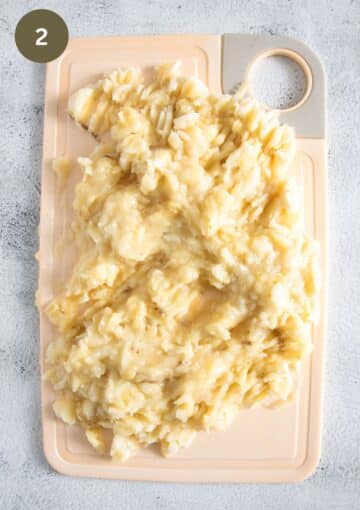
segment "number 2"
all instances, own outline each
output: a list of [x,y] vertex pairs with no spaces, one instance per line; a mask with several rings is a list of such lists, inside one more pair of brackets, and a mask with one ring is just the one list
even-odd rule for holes
[[44,41],[48,34],[47,30],[44,28],[39,28],[35,30],[36,34],[40,34],[35,43],[36,46],[47,46],[47,41]]

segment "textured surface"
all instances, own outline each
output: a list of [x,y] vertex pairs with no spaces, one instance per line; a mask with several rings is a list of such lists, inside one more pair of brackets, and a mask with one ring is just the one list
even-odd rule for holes
[[[0,315],[2,319],[0,350],[0,457],[1,509],[82,509],[102,507],[108,509],[232,509],[238,508],[271,510],[281,508],[323,510],[354,510],[360,508],[360,447],[358,428],[360,417],[359,365],[360,361],[360,321],[357,305],[360,298],[360,278],[358,256],[360,250],[358,189],[360,185],[359,151],[360,62],[358,52],[360,40],[360,4],[356,1],[252,1],[158,0],[117,2],[88,0],[55,2],[27,2],[3,0],[0,16],[0,151],[2,155],[0,174]],[[38,7],[54,9],[66,19],[72,36],[89,35],[176,32],[239,32],[285,34],[302,39],[320,54],[328,72],[329,118],[330,278],[325,417],[322,460],[317,471],[309,480],[295,486],[243,485],[238,486],[145,484],[69,478],[56,474],[47,464],[42,454],[39,403],[38,324],[33,298],[37,283],[37,268],[33,255],[37,248],[37,226],[39,214],[40,170],[44,76],[44,67],[26,61],[17,51],[13,39],[16,23],[25,12]]]

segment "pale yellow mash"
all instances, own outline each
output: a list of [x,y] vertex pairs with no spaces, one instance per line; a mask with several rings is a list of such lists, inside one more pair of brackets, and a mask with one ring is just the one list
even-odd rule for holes
[[[69,114],[100,141],[93,155],[77,159],[84,174],[76,189],[74,228],[81,256],[63,292],[47,306],[47,313],[59,333],[47,350],[48,378],[59,395],[53,406],[56,415],[69,424],[80,423],[90,443],[100,452],[109,454],[121,462],[151,443],[160,443],[162,455],[170,455],[191,443],[197,431],[227,428],[243,407],[286,401],[293,394],[295,366],[311,350],[310,325],[314,318],[317,286],[315,244],[304,232],[295,183],[289,175],[295,148],[294,130],[279,123],[277,113],[264,111],[254,99],[243,94],[215,95],[199,79],[182,75],[178,65],[160,65],[152,82],[146,84],[139,69],[115,70],[96,83],[78,91],[69,99]],[[107,444],[105,429],[111,432],[112,442]]]

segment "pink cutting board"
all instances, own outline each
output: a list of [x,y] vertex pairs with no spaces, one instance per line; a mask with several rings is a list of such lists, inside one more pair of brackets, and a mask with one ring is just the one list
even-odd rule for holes
[[[171,458],[162,458],[155,447],[148,448],[121,465],[97,454],[88,444],[79,428],[66,426],[55,417],[50,406],[55,396],[49,384],[42,380],[42,412],[44,453],[50,464],[59,472],[70,475],[108,478],[184,482],[292,482],[304,479],[314,471],[319,460],[321,443],[325,325],[326,318],[327,210],[325,115],[325,77],[317,56],[303,44],[290,38],[232,34],[226,35],[178,35],[90,38],[72,39],[62,57],[47,65],[41,198],[39,304],[42,309],[61,287],[71,268],[72,254],[61,243],[72,217],[73,186],[80,177],[75,173],[64,191],[51,170],[52,159],[65,154],[71,157],[88,154],[95,143],[90,135],[77,127],[67,114],[67,102],[69,95],[80,87],[96,80],[103,73],[117,67],[138,66],[145,69],[165,61],[182,60],[184,72],[198,76],[215,92],[228,91],[245,78],[256,58],[270,54],[285,54],[302,65],[308,81],[307,91],[301,105],[281,113],[282,120],[296,127],[298,139],[298,151],[293,170],[302,189],[306,229],[320,242],[322,278],[320,321],[313,329],[314,352],[301,366],[297,395],[294,401],[279,409],[255,409],[242,411],[233,426],[225,432],[200,433],[190,447]],[[41,310],[41,361],[43,374],[45,348],[56,334]]]

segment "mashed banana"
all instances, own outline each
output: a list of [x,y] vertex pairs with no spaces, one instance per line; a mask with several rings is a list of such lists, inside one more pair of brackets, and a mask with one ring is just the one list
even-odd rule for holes
[[[56,415],[69,424],[80,423],[89,442],[101,453],[109,452],[114,459],[123,461],[143,446],[159,442],[162,454],[169,455],[190,444],[198,430],[225,429],[243,407],[289,400],[294,388],[293,376],[297,363],[311,350],[310,326],[314,316],[316,289],[314,242],[305,235],[295,185],[289,174],[295,146],[293,129],[279,124],[277,113],[264,111],[252,97],[211,94],[199,79],[181,76],[178,65],[161,65],[151,83],[146,85],[139,69],[115,70],[96,83],[77,91],[69,100],[70,116],[102,141],[91,156],[77,159],[84,174],[76,189],[74,229],[80,250],[79,259],[62,295],[56,297],[46,309],[49,317],[59,332],[47,350],[48,378],[59,393],[53,407]],[[110,448],[105,440],[106,428],[113,434]]]

